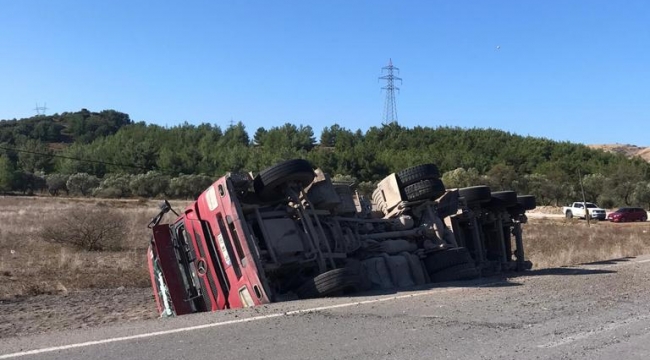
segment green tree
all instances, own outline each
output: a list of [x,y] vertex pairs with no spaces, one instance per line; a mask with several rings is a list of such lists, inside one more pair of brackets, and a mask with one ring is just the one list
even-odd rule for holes
[[636,184],[632,197],[634,204],[646,207],[646,208],[650,208],[650,181],[641,181]]
[[517,189],[517,191],[535,196],[538,204],[543,205],[550,205],[554,201],[556,201],[556,196],[557,190],[553,184],[548,179],[544,174],[528,174],[520,178],[525,185],[523,189]]
[[267,134],[268,134],[268,131],[263,127],[259,127],[254,134],[253,140],[253,144],[259,146],[259,145],[263,145]]
[[513,185],[518,176],[515,170],[512,166],[500,163],[495,165],[488,171],[486,179],[492,191],[511,190],[513,187]]
[[242,122],[238,122],[237,124],[229,126],[226,130],[223,135],[220,139],[218,146],[228,148],[239,146],[248,146],[250,142],[249,137]]
[[0,155],[0,192],[5,193],[11,191],[14,185],[16,178],[16,174],[14,166],[10,160],[4,155]]
[[106,160],[107,153],[103,152],[98,145],[90,145],[74,144],[62,151],[61,155],[65,157],[58,158],[56,162],[56,168],[57,172],[70,175],[78,173],[86,173],[102,177],[106,171],[107,167],[102,161]]
[[626,163],[619,163],[614,166],[608,177],[607,186],[613,196],[627,205],[631,205],[632,195],[638,183],[643,180],[643,170],[631,162]]
[[24,172],[33,173],[37,171],[51,171],[53,164],[51,155],[52,153],[45,144],[37,140],[32,139],[28,139],[18,148],[22,151],[18,152],[18,165]]
[[590,174],[583,176],[583,184],[585,195],[587,201],[595,201],[606,189],[607,179],[604,175],[600,174]]

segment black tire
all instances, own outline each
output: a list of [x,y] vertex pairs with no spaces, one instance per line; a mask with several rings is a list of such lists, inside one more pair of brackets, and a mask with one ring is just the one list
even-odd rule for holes
[[517,204],[527,211],[528,210],[532,210],[536,208],[536,199],[534,195],[519,195],[521,196],[517,196]]
[[271,201],[283,198],[280,187],[287,182],[297,182],[302,184],[302,186],[306,186],[313,181],[315,174],[311,164],[307,160],[301,159],[292,159],[272,166],[262,171],[255,177],[253,186],[256,194],[264,201]]
[[459,247],[432,253],[427,256],[424,260],[424,265],[427,272],[432,275],[442,270],[464,264],[473,262],[473,260],[467,249],[463,247]]
[[478,185],[480,186],[467,187],[459,189],[459,196],[464,198],[468,204],[473,204],[490,202],[491,198],[491,191],[489,187],[484,185]]
[[404,194],[407,201],[414,201],[430,199],[435,199],[441,196],[445,193],[445,187],[440,179],[430,179],[428,180],[424,180],[408,186],[404,187]]
[[406,187],[410,185],[414,184],[423,180],[436,179],[440,179],[440,172],[437,166],[432,163],[427,164],[423,164],[408,168],[400,171],[395,174],[399,182],[401,187]]
[[443,282],[474,279],[479,277],[479,270],[472,264],[468,263],[455,266],[441,271],[434,274],[430,276],[432,282]]
[[338,295],[347,291],[358,291],[361,287],[362,281],[361,276],[346,268],[341,268],[328,271],[313,278],[307,281],[297,288],[295,292],[301,298],[305,299]]
[[570,210],[568,210],[565,215],[566,218],[568,219],[572,219],[573,217],[572,211]]
[[514,191],[500,191],[491,193],[491,198],[490,202],[486,204],[486,207],[502,209],[511,207],[517,205],[517,193]]

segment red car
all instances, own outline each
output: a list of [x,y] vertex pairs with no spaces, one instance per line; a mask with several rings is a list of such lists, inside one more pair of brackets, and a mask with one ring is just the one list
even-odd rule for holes
[[607,219],[613,222],[643,221],[643,222],[647,221],[647,213],[644,209],[640,208],[632,207],[623,207],[625,208],[620,208],[614,212],[608,214]]

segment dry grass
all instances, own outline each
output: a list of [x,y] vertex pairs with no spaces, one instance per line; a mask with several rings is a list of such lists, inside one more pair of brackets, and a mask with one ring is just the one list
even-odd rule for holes
[[524,225],[524,237],[526,257],[533,262],[535,268],[545,268],[572,265],[650,253],[650,222],[617,224],[606,222],[592,222],[589,228],[585,220],[546,219],[531,219],[529,223]]
[[[157,202],[138,200],[109,200],[33,197],[0,197],[0,278],[0,299],[16,296],[61,292],[78,289],[92,288],[145,287],[149,285],[146,257],[146,251],[150,234],[146,226],[148,222],[157,212]],[[113,252],[88,252],[45,242],[39,236],[46,224],[50,224],[58,219],[79,209],[91,212],[99,210],[124,215],[127,219],[123,224],[126,235],[122,240],[122,250]],[[180,210],[187,202],[172,204]]]
[[[76,289],[130,287],[149,287],[146,251],[150,234],[145,224],[157,213],[158,201],[134,200],[110,200],[34,197],[0,197],[0,295],[0,299],[23,295],[63,292]],[[527,255],[536,268],[555,267],[628,256],[650,253],[650,223],[623,224],[597,223],[588,228],[585,221],[567,221],[563,219],[543,219],[532,219],[524,227],[524,233]],[[126,235],[122,242],[123,250],[114,252],[96,252],[82,251],[42,241],[39,236],[44,226],[63,215],[70,214],[73,209],[114,212],[124,215],[128,220],[124,223]],[[179,211],[190,202],[184,201],[171,204]]]

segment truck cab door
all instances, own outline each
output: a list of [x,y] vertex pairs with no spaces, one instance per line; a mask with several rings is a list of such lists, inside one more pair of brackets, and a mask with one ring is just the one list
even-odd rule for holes
[[178,260],[176,256],[174,245],[169,224],[161,224],[153,227],[153,234],[148,255],[148,261],[151,279],[152,284],[160,315],[181,315],[193,312],[191,303],[185,300],[188,296],[183,280],[181,270],[178,265]]

